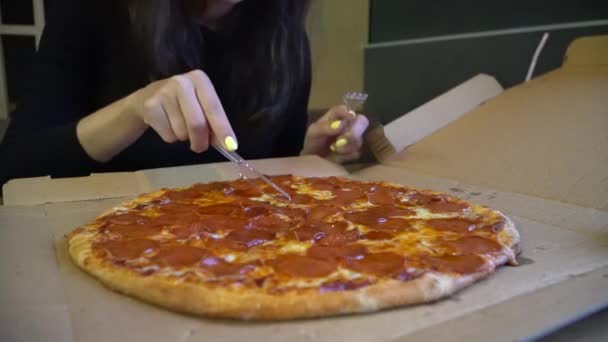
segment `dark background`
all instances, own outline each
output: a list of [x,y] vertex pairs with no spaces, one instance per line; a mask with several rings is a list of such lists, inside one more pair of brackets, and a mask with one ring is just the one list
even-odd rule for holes
[[[35,52],[35,40],[33,37],[19,36],[3,35],[0,42],[3,44],[9,100],[12,105],[17,100],[20,89],[22,85],[23,77],[31,60]],[[34,25],[32,0],[0,0],[0,8],[2,15],[2,23],[8,25]],[[61,0],[45,0],[45,10],[48,10],[55,2]]]
[[[409,0],[405,1],[387,0],[372,0],[370,19],[370,47],[366,49],[365,88],[370,95],[366,108],[367,113],[386,123],[419,106],[479,73],[485,73],[495,77],[503,87],[508,88],[524,81],[531,59],[544,31],[516,33],[503,35],[496,34],[491,31],[589,21],[608,20],[608,1],[590,0],[567,1],[559,0],[541,0],[531,1],[513,0],[504,2],[492,1]],[[538,61],[534,75],[537,76],[559,67],[569,44],[578,37],[599,34],[608,34],[608,23],[600,26],[549,30],[549,38]],[[433,42],[407,42],[408,40],[478,32],[485,32],[489,36],[460,39],[449,39]],[[389,47],[376,47],[377,43],[395,43]]]

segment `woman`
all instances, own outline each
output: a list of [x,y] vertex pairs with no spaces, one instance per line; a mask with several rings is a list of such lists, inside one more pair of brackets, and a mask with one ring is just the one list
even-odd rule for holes
[[311,80],[310,55],[304,24],[308,1],[298,0],[135,0],[92,1],[59,0],[49,16],[29,82],[25,89],[0,150],[0,185],[11,178],[47,175],[66,176],[86,175],[92,172],[121,171],[223,161],[222,157],[209,146],[216,143],[230,150],[237,150],[244,158],[251,159],[308,154],[347,160],[357,158],[361,145],[361,137],[368,124],[365,116],[349,114],[344,106],[335,106],[320,119],[307,127],[307,109]]

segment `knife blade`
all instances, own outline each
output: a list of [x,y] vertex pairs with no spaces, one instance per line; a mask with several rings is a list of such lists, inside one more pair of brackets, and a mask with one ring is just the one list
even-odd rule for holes
[[240,177],[246,180],[250,180],[254,178],[259,178],[261,179],[289,201],[291,201],[291,196],[284,190],[266,176],[253,167],[251,164],[246,161],[237,153],[233,151],[232,152],[228,151],[221,146],[213,143],[213,147],[221,154],[230,161],[234,163],[239,168],[240,172]]

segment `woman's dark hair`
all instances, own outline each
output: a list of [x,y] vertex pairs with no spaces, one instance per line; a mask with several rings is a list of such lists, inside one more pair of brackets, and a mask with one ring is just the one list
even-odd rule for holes
[[[214,84],[223,97],[224,103],[230,106],[229,110],[238,112],[240,118],[257,119],[280,114],[287,106],[295,89],[310,77],[310,64],[309,48],[305,30],[305,19],[309,4],[308,0],[245,0],[236,5],[222,22],[221,34],[226,38],[225,52],[220,63],[222,72],[221,79],[215,79]],[[203,64],[201,50],[205,48],[205,42],[200,25],[192,15],[193,2],[197,1],[199,9],[201,0],[130,0],[131,25],[136,43],[145,54],[151,78],[160,79],[197,69]]]

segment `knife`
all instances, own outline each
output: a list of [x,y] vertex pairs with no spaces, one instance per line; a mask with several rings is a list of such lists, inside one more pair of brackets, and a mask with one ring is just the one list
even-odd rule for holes
[[259,178],[261,179],[289,201],[291,201],[291,196],[285,191],[263,174],[256,169],[249,163],[244,160],[238,153],[228,151],[221,146],[213,143],[213,147],[221,154],[230,161],[237,165],[240,171],[240,177],[244,179],[249,181],[253,184],[250,180],[254,178]]

